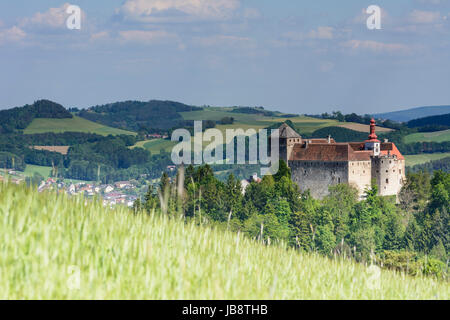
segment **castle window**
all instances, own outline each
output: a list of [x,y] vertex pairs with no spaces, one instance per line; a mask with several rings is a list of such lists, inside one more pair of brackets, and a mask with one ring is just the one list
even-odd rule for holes
[[389,184],[389,179],[386,179],[386,184]]
[[402,170],[400,168],[399,173],[402,174]]

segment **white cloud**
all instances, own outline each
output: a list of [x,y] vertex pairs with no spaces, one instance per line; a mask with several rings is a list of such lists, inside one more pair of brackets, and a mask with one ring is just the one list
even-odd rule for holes
[[[61,7],[55,8],[50,8],[46,11],[42,13],[40,12],[35,13],[32,17],[22,19],[19,24],[22,28],[35,29],[39,29],[62,30],[67,28],[66,23],[67,19],[70,15],[66,13],[67,8],[71,5],[68,3],[64,3]],[[82,9],[81,14],[82,21],[85,21],[86,15]],[[81,25],[85,25],[84,23]]]
[[371,51],[377,53],[400,53],[404,54],[407,53],[411,53],[411,48],[406,45],[398,43],[386,43],[369,40],[349,40],[341,44],[343,48],[349,49],[353,51],[365,51],[363,50]]
[[129,30],[125,31],[119,31],[119,39],[121,43],[134,43],[145,44],[147,45],[160,43],[173,41],[178,39],[177,35],[161,30],[146,30],[148,31],[142,30]]
[[12,27],[12,28],[4,30],[0,30],[0,45],[4,43],[16,42],[20,42],[22,40],[26,37],[26,33],[23,30],[16,26]]
[[409,14],[409,20],[411,23],[418,24],[431,24],[436,23],[442,20],[441,14],[438,12],[416,10],[415,10]]
[[162,22],[184,22],[196,20],[223,20],[231,17],[233,13],[239,6],[239,0],[127,0],[117,12],[123,19],[138,22],[145,22],[149,23]]

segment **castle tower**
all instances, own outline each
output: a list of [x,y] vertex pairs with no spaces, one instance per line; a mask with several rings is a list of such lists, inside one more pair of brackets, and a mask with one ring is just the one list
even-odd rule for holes
[[371,120],[370,129],[370,136],[369,134],[368,140],[365,141],[364,145],[364,149],[367,150],[372,150],[374,156],[379,156],[381,151],[381,144],[376,134],[376,123],[374,119]]
[[284,123],[279,129],[279,140],[280,156],[280,160],[284,160],[288,164],[289,159],[292,152],[295,144],[299,144],[302,143],[302,137],[290,127]]

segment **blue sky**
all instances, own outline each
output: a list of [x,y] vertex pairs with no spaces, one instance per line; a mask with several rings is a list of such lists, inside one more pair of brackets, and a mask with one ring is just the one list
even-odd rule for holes
[[[0,6],[0,109],[23,105],[42,98],[50,99],[69,107],[83,107],[123,100],[167,99],[197,105],[234,106],[263,106],[281,111],[312,114],[335,110],[364,114],[402,109],[417,106],[450,104],[450,59],[450,0],[444,0],[345,0],[341,1],[329,0],[300,1],[294,0],[81,0],[70,3],[79,6],[83,11],[81,30],[67,30],[65,9],[69,3],[53,0],[2,0]],[[367,15],[364,11],[370,4],[382,7],[382,30],[368,30],[366,26]]]

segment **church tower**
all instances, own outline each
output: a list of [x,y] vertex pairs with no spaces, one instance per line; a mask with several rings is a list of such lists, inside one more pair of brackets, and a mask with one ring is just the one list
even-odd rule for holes
[[376,130],[376,123],[374,119],[371,120],[370,129],[370,134],[364,145],[364,150],[369,150],[373,151],[373,156],[379,156],[381,151],[381,144],[375,132]]

